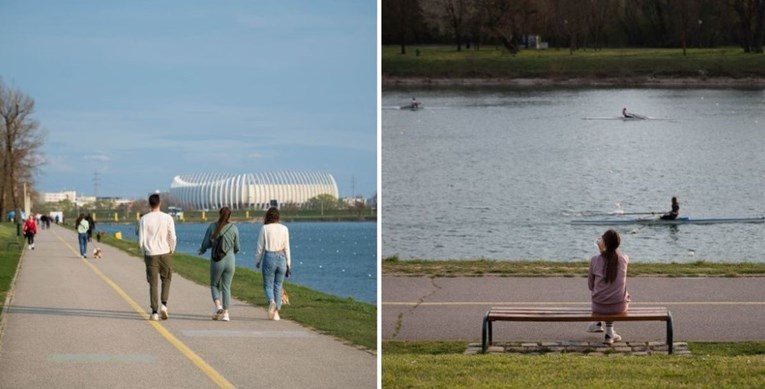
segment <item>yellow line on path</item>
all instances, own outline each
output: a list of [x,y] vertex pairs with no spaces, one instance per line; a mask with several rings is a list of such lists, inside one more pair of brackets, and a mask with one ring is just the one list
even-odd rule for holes
[[[428,302],[421,303],[413,302],[382,302],[382,305],[399,306],[458,306],[481,305],[487,305],[500,306],[505,305],[509,306],[526,305],[538,306],[539,305],[580,305],[589,306],[591,302],[549,302],[530,301],[526,302]],[[765,305],[765,302],[741,301],[721,301],[717,302],[691,301],[675,301],[671,302],[652,302],[630,303],[631,306],[638,305],[746,305]]]
[[[235,386],[225,378],[189,348],[158,322],[154,321],[149,321],[150,325],[175,347],[210,378],[214,382],[221,388],[235,388]],[[149,320],[149,314],[138,304],[120,287],[96,267],[85,259],[81,258],[83,262],[92,270],[141,316],[145,319]],[[79,250],[75,250],[70,244],[54,231],[53,231],[57,238],[67,246],[74,254],[79,256]]]

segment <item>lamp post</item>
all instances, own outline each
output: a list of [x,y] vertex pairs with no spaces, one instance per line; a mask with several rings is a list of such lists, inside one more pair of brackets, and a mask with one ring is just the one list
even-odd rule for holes
[[698,48],[700,49],[702,45],[701,43],[702,41],[702,26],[703,22],[700,18],[698,21]]

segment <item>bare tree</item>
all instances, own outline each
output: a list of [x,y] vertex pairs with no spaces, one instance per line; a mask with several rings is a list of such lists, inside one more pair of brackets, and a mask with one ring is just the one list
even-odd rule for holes
[[42,163],[42,159],[39,153],[44,141],[44,136],[37,121],[32,118],[35,103],[33,99],[17,89],[8,88],[0,79],[0,155],[2,162],[0,169],[0,175],[3,179],[0,183],[0,214],[4,216],[8,208],[8,201],[15,211],[18,219],[20,212],[19,198],[24,184],[28,185],[28,190],[32,190],[34,182],[34,177]]
[[745,53],[763,53],[763,38],[765,35],[765,0],[731,0],[729,3],[739,17],[739,27],[741,44]]
[[424,12],[428,14],[430,19],[436,21],[441,30],[448,30],[452,34],[457,51],[461,51],[464,42],[465,34],[465,29],[471,24],[470,20],[475,12],[475,0],[427,0],[423,4]]
[[383,34],[388,37],[391,41],[396,41],[400,46],[400,54],[406,54],[406,45],[410,42],[411,36],[417,35],[417,32],[424,28],[422,9],[418,0],[386,0],[381,3],[382,13],[382,26]]

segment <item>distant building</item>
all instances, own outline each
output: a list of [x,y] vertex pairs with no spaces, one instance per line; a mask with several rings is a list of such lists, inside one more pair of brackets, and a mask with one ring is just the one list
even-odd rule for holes
[[360,203],[364,206],[367,206],[368,200],[362,196],[358,196],[356,197],[347,197],[342,199],[343,204],[348,207],[352,207],[356,206],[356,204]]
[[322,194],[328,194],[338,198],[339,194],[336,182],[330,173],[299,171],[283,171],[281,172],[266,172],[247,174],[206,173],[174,176],[170,189],[170,195],[183,204],[187,204],[197,209],[209,209],[216,210],[224,206],[228,206],[232,209],[265,209],[283,204],[293,204],[301,208],[309,199]]
[[74,202],[76,199],[76,191],[61,191],[63,192],[43,193],[39,194],[40,201],[43,203],[56,203],[61,201],[68,200]]

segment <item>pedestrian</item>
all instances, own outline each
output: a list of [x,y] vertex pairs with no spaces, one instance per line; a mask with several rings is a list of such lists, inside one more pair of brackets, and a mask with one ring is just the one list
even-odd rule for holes
[[[626,312],[629,306],[630,296],[627,290],[627,270],[630,258],[617,250],[621,239],[617,231],[609,229],[596,241],[600,254],[591,258],[588,277],[588,287],[591,292],[592,312],[596,314],[617,314]],[[605,344],[621,341],[621,336],[615,332],[612,321],[605,321]],[[590,324],[588,332],[603,332],[602,323],[598,322]]]
[[[144,256],[147,280],[150,286],[150,301],[152,312],[149,320],[158,320],[160,313],[163,320],[168,320],[168,301],[172,275],[172,255],[175,250],[176,242],[176,236],[173,218],[160,210],[160,196],[152,193],[149,197],[149,204],[151,211],[142,216],[139,221],[138,236],[140,250]],[[161,308],[158,299],[158,275],[162,282],[161,289]]]
[[87,220],[89,224],[89,227],[87,233],[87,238],[88,242],[92,242],[92,238],[93,232],[95,229],[95,223],[96,225],[95,219],[89,212],[86,217]]
[[28,217],[25,222],[22,229],[23,233],[27,240],[27,245],[29,250],[34,250],[35,248],[34,238],[37,232],[37,224],[34,217]]
[[264,224],[259,233],[256,255],[256,268],[260,268],[262,262],[263,266],[262,272],[265,294],[269,304],[268,315],[269,320],[280,320],[279,312],[282,304],[282,285],[284,278],[289,276],[291,263],[290,256],[289,233],[287,227],[280,223],[279,210],[273,206],[266,213],[264,217]]
[[84,213],[80,213],[75,223],[78,234],[78,238],[81,258],[87,258],[87,246],[88,240],[87,233],[89,228],[89,224]]
[[[199,255],[203,255],[207,249],[212,248],[210,264],[210,284],[212,299],[214,303],[213,320],[229,321],[230,293],[231,285],[235,271],[235,254],[240,251],[239,234],[237,227],[229,222],[231,211],[227,206],[220,209],[218,221],[209,225],[199,249]],[[216,248],[221,244],[221,252]],[[220,258],[219,254],[224,254]]]

